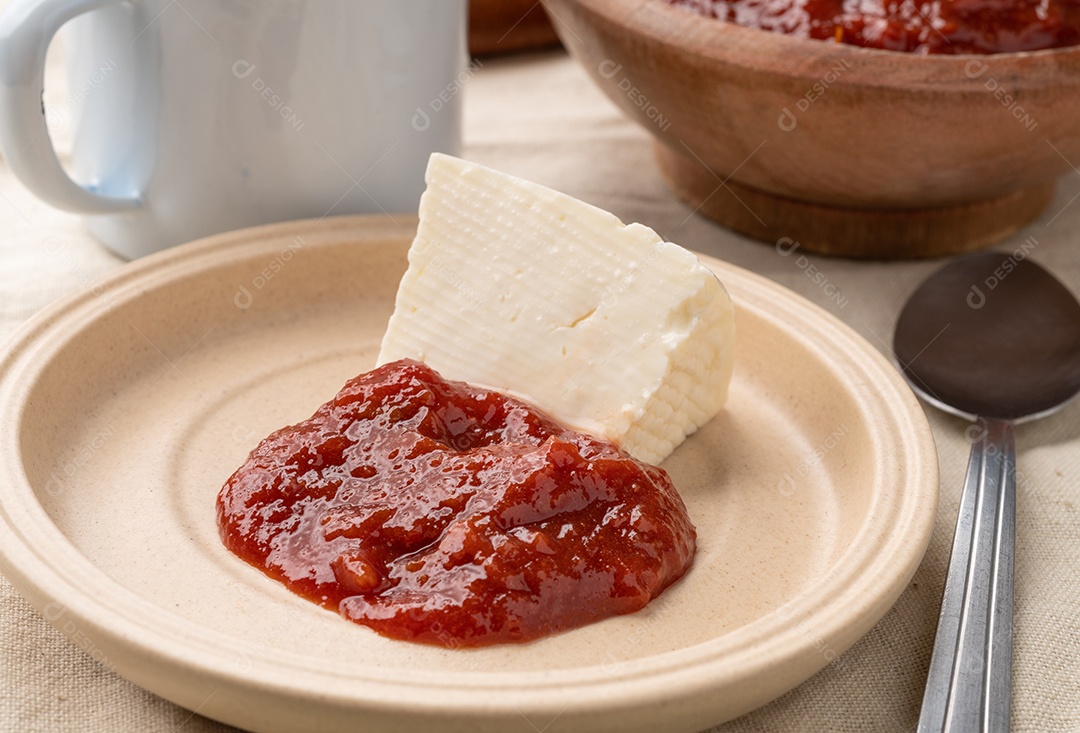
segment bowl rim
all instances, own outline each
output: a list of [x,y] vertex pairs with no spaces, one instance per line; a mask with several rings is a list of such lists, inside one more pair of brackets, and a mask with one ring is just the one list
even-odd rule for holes
[[844,85],[883,88],[905,88],[941,91],[985,91],[986,80],[1003,76],[1002,84],[1013,90],[1063,86],[1070,83],[1080,84],[1080,45],[1038,50],[987,54],[925,54],[877,49],[801,37],[737,25],[721,19],[707,17],[663,0],[541,0],[556,26],[569,27],[557,8],[573,6],[654,45],[661,45],[683,58],[705,59],[715,66],[724,66],[816,82],[829,73],[837,74]]

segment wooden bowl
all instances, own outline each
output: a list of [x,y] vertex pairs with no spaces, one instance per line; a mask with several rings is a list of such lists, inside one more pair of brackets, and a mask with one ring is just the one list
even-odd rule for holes
[[614,102],[655,136],[659,170],[675,192],[702,213],[734,229],[781,246],[847,256],[887,258],[934,256],[976,249],[1001,240],[1038,215],[1052,199],[1056,178],[1080,165],[1080,47],[986,56],[928,56],[873,50],[750,29],[697,15],[661,0],[544,0],[562,41]]
[[471,55],[482,56],[557,46],[559,41],[539,0],[469,0],[469,49]]

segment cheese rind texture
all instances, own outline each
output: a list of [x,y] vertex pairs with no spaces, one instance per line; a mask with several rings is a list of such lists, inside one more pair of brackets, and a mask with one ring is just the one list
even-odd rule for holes
[[557,191],[457,158],[434,153],[426,171],[427,188],[420,201],[420,222],[378,359],[379,365],[405,357],[425,362],[448,379],[461,380],[522,397],[572,428],[615,442],[640,461],[660,463],[692,432],[716,415],[725,403],[734,357],[734,315],[730,297],[715,276],[688,251],[663,239],[641,224],[624,225],[616,216]]

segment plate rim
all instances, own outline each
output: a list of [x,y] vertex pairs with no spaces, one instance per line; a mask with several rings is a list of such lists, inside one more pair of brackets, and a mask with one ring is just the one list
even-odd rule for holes
[[[170,279],[205,267],[207,254],[245,259],[245,253],[300,232],[311,238],[310,246],[341,238],[412,237],[416,216],[363,215],[271,224],[207,237],[122,266],[93,285],[59,299],[24,324],[8,340],[0,357],[0,474],[7,486],[0,498],[0,570],[54,626],[69,613],[80,624],[128,651],[166,657],[170,664],[227,685],[306,700],[392,711],[404,702],[427,713],[457,715],[475,711],[474,693],[514,692],[516,699],[483,700],[488,710],[518,713],[522,708],[594,712],[597,706],[582,687],[604,694],[605,709],[628,703],[656,703],[732,685],[785,662],[803,661],[794,683],[751,705],[751,709],[808,678],[831,660],[813,648],[822,639],[839,655],[879,621],[906,586],[925,553],[936,516],[938,469],[933,438],[920,404],[885,357],[838,318],[781,285],[748,270],[696,253],[732,289],[737,308],[751,305],[756,314],[774,321],[795,317],[806,329],[783,328],[784,332],[818,354],[833,352],[828,364],[842,357],[848,368],[879,379],[877,396],[885,406],[885,392],[905,409],[891,416],[907,425],[898,435],[914,463],[901,461],[904,476],[895,513],[906,508],[907,523],[876,522],[894,527],[892,534],[876,535],[879,547],[904,550],[901,563],[893,553],[876,552],[872,563],[837,574],[836,570],[875,524],[864,520],[848,550],[834,561],[824,579],[844,579],[843,588],[824,582],[813,592],[805,590],[785,605],[786,611],[761,618],[692,647],[602,667],[602,673],[589,680],[577,672],[601,669],[600,665],[561,671],[556,675],[523,672],[521,681],[507,683],[508,674],[470,673],[441,681],[439,688],[466,694],[455,699],[415,700],[415,690],[430,688],[433,679],[410,672],[413,682],[364,677],[359,691],[352,673],[337,678],[325,669],[294,668],[289,684],[281,673],[281,652],[265,659],[245,649],[254,666],[240,675],[207,657],[208,652],[236,655],[213,631],[181,618],[168,619],[160,608],[112,580],[112,586],[135,599],[138,619],[109,602],[109,595],[81,591],[31,545],[36,538],[50,538],[49,527],[67,543],[66,551],[86,561],[79,571],[93,573],[95,565],[68,542],[37,501],[19,458],[17,429],[29,378],[42,367],[33,357],[62,349],[64,339],[48,344],[47,336],[89,309],[102,309],[101,291],[132,295],[143,278],[168,270]],[[867,608],[864,585],[880,586],[883,575],[890,581]],[[797,619],[802,623],[816,619],[815,638],[791,625]],[[737,673],[707,668],[734,659]],[[130,623],[150,615],[155,623],[132,630]],[[353,685],[310,687],[310,681],[349,682]],[[122,633],[107,623],[118,614],[125,618]],[[49,604],[60,604],[60,618],[50,618]],[[814,603],[816,596],[835,594],[832,603]],[[810,338],[811,333],[828,335],[824,344]],[[667,657],[665,668],[657,671],[656,662]],[[191,657],[193,643],[203,657]],[[17,504],[30,498],[35,507]]]

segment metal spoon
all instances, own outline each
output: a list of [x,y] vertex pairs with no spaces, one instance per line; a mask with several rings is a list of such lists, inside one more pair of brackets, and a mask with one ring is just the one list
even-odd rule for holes
[[1019,254],[989,252],[958,258],[934,274],[913,293],[900,315],[894,336],[894,352],[902,372],[916,393],[940,409],[975,422],[969,433],[973,441],[918,728],[919,733],[1007,732],[1010,720],[1014,538],[1015,534],[1015,473],[1014,424],[1048,415],[1080,392],[1080,304],[1067,288],[1045,270]]

